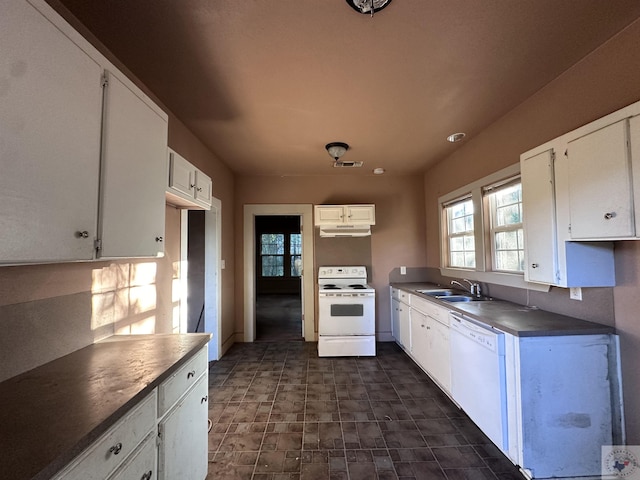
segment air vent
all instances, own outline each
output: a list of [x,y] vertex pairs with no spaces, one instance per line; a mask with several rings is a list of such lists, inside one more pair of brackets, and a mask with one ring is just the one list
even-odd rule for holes
[[335,161],[333,165],[334,167],[347,168],[351,168],[362,167],[364,162],[360,161],[356,162],[350,161]]

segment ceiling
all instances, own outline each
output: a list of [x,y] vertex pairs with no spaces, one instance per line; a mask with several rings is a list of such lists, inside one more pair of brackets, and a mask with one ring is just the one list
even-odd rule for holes
[[[372,17],[355,12],[344,0],[59,0],[224,162],[239,175],[372,175],[372,168],[383,167],[389,175],[417,174],[448,155],[640,16],[639,0],[396,0]],[[342,160],[365,162],[361,169],[334,169],[324,144],[335,141],[347,142],[351,147]],[[466,139],[456,145],[445,141],[446,137],[455,132],[466,132]]]

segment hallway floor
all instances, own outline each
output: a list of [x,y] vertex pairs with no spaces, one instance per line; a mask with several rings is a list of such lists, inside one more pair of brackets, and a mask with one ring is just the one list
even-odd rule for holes
[[471,480],[480,479],[523,480],[523,476],[482,433],[394,343],[379,343],[377,357],[317,358],[317,343],[293,342],[235,344],[220,361],[210,363],[209,417],[213,423],[209,436],[209,479],[298,480],[392,480],[426,479]]

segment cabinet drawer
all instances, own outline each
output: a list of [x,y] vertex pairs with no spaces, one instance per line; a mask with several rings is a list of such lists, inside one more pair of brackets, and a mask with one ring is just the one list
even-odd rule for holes
[[108,480],[153,480],[157,479],[157,460],[156,433],[154,431],[147,437],[137,450]]
[[412,308],[416,309],[429,316],[443,323],[448,324],[448,310],[418,296],[414,295],[411,301]]
[[156,421],[156,408],[157,400],[156,389],[113,426],[99,439],[83,453],[66,469],[54,478],[58,480],[102,480],[106,478],[129,456],[151,431],[155,429]]
[[161,417],[195,384],[199,377],[207,371],[208,367],[208,355],[207,346],[205,346],[182,366],[182,367],[160,385],[158,391],[158,416]]

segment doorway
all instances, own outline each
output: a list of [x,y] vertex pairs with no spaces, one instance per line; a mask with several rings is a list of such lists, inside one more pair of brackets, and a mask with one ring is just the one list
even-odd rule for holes
[[300,283],[301,287],[302,335],[305,341],[316,341],[315,320],[315,306],[313,276],[313,206],[309,204],[279,204],[277,205],[245,205],[243,225],[244,231],[243,237],[244,247],[244,342],[252,342],[256,340],[256,243],[255,220],[256,216],[296,216],[300,218],[302,251],[301,258],[302,267]]
[[221,310],[221,274],[223,262],[221,256],[221,201],[213,197],[211,209],[207,211],[183,210],[181,218],[181,262],[185,267],[181,275],[182,291],[180,307],[180,333],[205,332],[213,335],[209,345],[209,361],[218,360],[223,353]]
[[269,216],[255,216],[255,240],[256,250],[255,254],[256,302],[256,342],[291,341],[302,340],[302,300],[301,293],[302,253],[302,238],[300,226],[300,216],[288,216],[269,215]]

